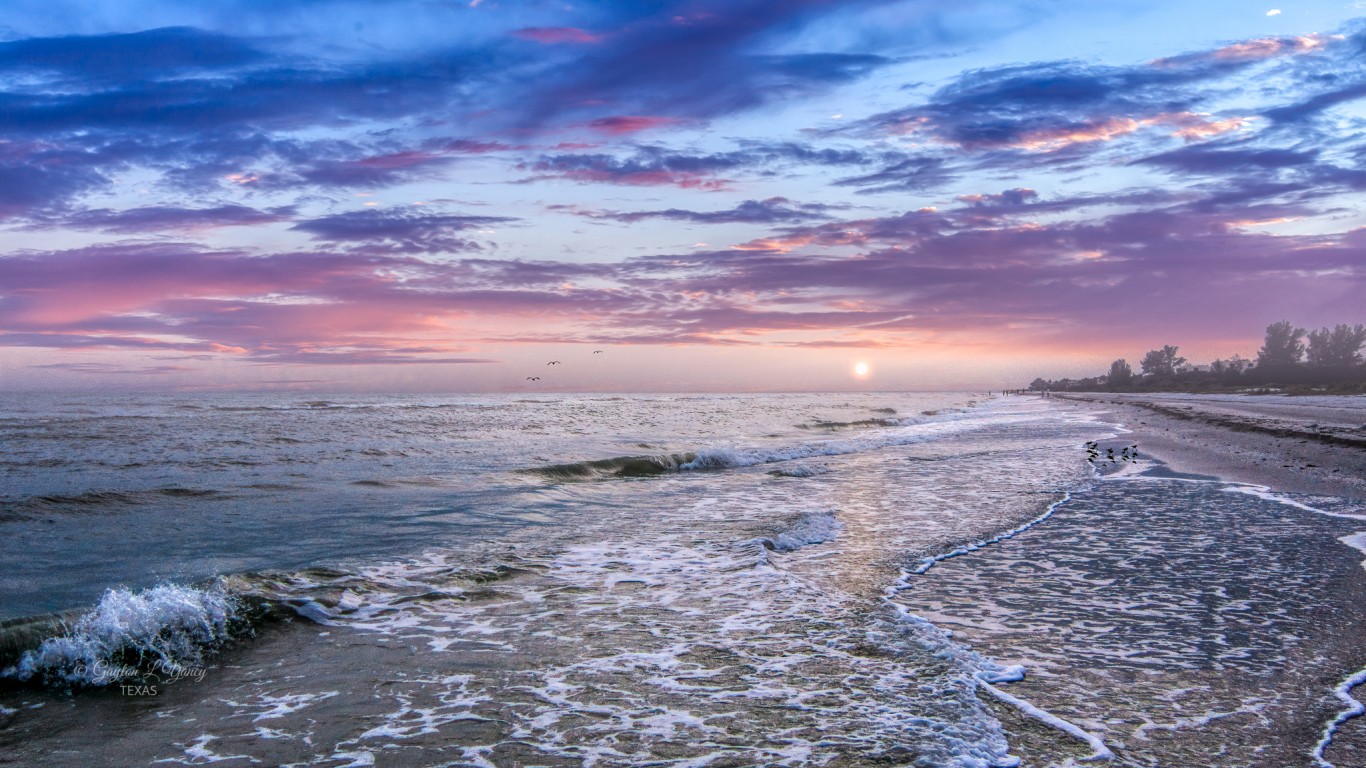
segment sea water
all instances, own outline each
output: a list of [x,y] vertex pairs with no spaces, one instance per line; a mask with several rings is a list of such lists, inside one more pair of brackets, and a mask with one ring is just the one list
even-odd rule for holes
[[876,393],[827,395],[553,396],[21,396],[0,419],[1,612],[16,637],[0,697],[0,749],[34,763],[345,765],[1013,766],[1105,761],[1128,765],[1281,765],[1327,763],[1361,658],[1360,553],[1347,546],[1365,526],[1353,500],[1290,498],[1260,489],[1088,461],[1084,443],[1123,435],[1088,411],[1033,398]]

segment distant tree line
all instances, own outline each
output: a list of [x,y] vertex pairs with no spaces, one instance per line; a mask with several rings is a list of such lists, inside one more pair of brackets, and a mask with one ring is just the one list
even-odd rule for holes
[[1114,360],[1106,374],[1084,379],[1034,380],[1029,388],[1036,391],[1203,391],[1249,388],[1308,388],[1337,392],[1366,392],[1366,368],[1361,351],[1366,344],[1366,326],[1341,324],[1310,331],[1282,320],[1267,327],[1264,342],[1254,361],[1235,355],[1203,365],[1192,365],[1179,355],[1177,346],[1169,345],[1147,352],[1139,363],[1140,372],[1136,373],[1125,359]]

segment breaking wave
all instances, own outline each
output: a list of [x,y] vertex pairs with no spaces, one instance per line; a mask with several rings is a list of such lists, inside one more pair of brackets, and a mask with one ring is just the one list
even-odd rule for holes
[[836,431],[863,428],[871,428],[897,426],[901,425],[900,420],[893,418],[871,418],[853,421],[836,421],[816,420],[795,425],[798,429]]
[[794,445],[754,447],[724,446],[707,447],[691,452],[641,456],[626,456],[545,466],[524,471],[559,480],[647,477],[678,471],[723,470],[805,459],[853,454],[868,450],[917,443],[952,434],[1016,423],[1029,417],[1018,415],[973,415],[958,412],[941,416],[935,418],[910,417],[898,420],[888,420],[887,428],[875,433],[836,439],[798,443]]
[[[218,585],[202,588],[166,584],[139,591],[120,588],[108,590],[94,608],[75,619],[66,631],[42,640],[38,647],[22,651],[16,662],[0,671],[0,678],[65,687],[96,687],[153,674],[170,674],[203,664],[205,658],[246,628],[247,608],[240,599]],[[32,629],[41,619],[30,621],[14,630]],[[52,621],[59,626],[66,622]]]
[[690,453],[643,456],[627,456],[546,466],[525,471],[560,480],[592,479],[616,477],[648,477],[682,469],[697,459],[697,454]]

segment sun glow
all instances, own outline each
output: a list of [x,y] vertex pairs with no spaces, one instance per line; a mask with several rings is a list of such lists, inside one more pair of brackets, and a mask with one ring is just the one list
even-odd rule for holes
[[871,370],[869,364],[863,361],[857,361],[853,367],[853,373],[856,378],[865,378],[870,374]]

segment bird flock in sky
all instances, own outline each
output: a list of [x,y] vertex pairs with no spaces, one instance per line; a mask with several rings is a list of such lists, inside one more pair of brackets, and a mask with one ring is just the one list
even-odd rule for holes
[[[555,366],[564,364],[559,360],[551,360],[546,363],[546,366]],[[542,377],[536,376],[527,376],[526,380],[531,382],[540,381]],[[595,355],[603,354],[603,350],[595,350],[591,353]]]

